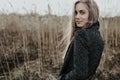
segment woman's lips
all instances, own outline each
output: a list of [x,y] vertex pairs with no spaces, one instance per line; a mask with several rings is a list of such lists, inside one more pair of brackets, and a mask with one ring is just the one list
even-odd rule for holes
[[79,24],[83,21],[76,21],[77,24]]

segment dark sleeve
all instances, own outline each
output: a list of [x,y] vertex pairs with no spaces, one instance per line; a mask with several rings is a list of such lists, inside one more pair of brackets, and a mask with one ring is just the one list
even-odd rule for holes
[[79,80],[77,79],[81,80],[85,80],[88,74],[88,55],[89,53],[87,49],[88,38],[84,30],[79,30],[78,32],[77,30],[74,36],[74,57],[73,55],[74,59],[73,66],[74,66],[73,70],[68,73],[65,75],[64,76],[64,80]]

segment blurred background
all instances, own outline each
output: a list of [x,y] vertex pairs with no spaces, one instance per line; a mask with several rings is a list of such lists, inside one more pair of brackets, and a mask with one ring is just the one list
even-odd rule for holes
[[[72,11],[73,5],[73,4],[76,0],[65,1],[63,0],[0,0],[0,80],[56,80],[57,77],[63,63],[64,56],[68,47],[71,28]],[[100,64],[98,68],[94,77],[94,80],[119,80],[120,78],[120,41],[120,11],[119,6],[120,0],[95,0],[97,3],[99,7],[100,11],[100,20],[99,18],[100,24],[100,31],[105,43],[105,46]]]

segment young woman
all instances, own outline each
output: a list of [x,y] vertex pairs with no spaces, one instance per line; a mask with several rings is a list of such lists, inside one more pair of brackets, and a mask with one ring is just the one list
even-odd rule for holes
[[102,37],[101,36],[99,29],[99,20],[98,22],[99,14],[99,10],[97,5],[94,0],[79,0],[74,3],[73,17],[72,25],[71,38],[71,43],[70,43],[67,51],[65,56],[63,65],[59,74],[58,80],[91,80],[96,71],[97,68],[99,64],[104,47],[104,42]]

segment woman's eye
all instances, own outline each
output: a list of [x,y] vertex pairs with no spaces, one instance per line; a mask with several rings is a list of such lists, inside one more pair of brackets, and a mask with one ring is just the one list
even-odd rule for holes
[[77,14],[77,11],[75,11],[75,14]]
[[86,13],[83,11],[79,11],[79,13],[83,15],[84,14]]

